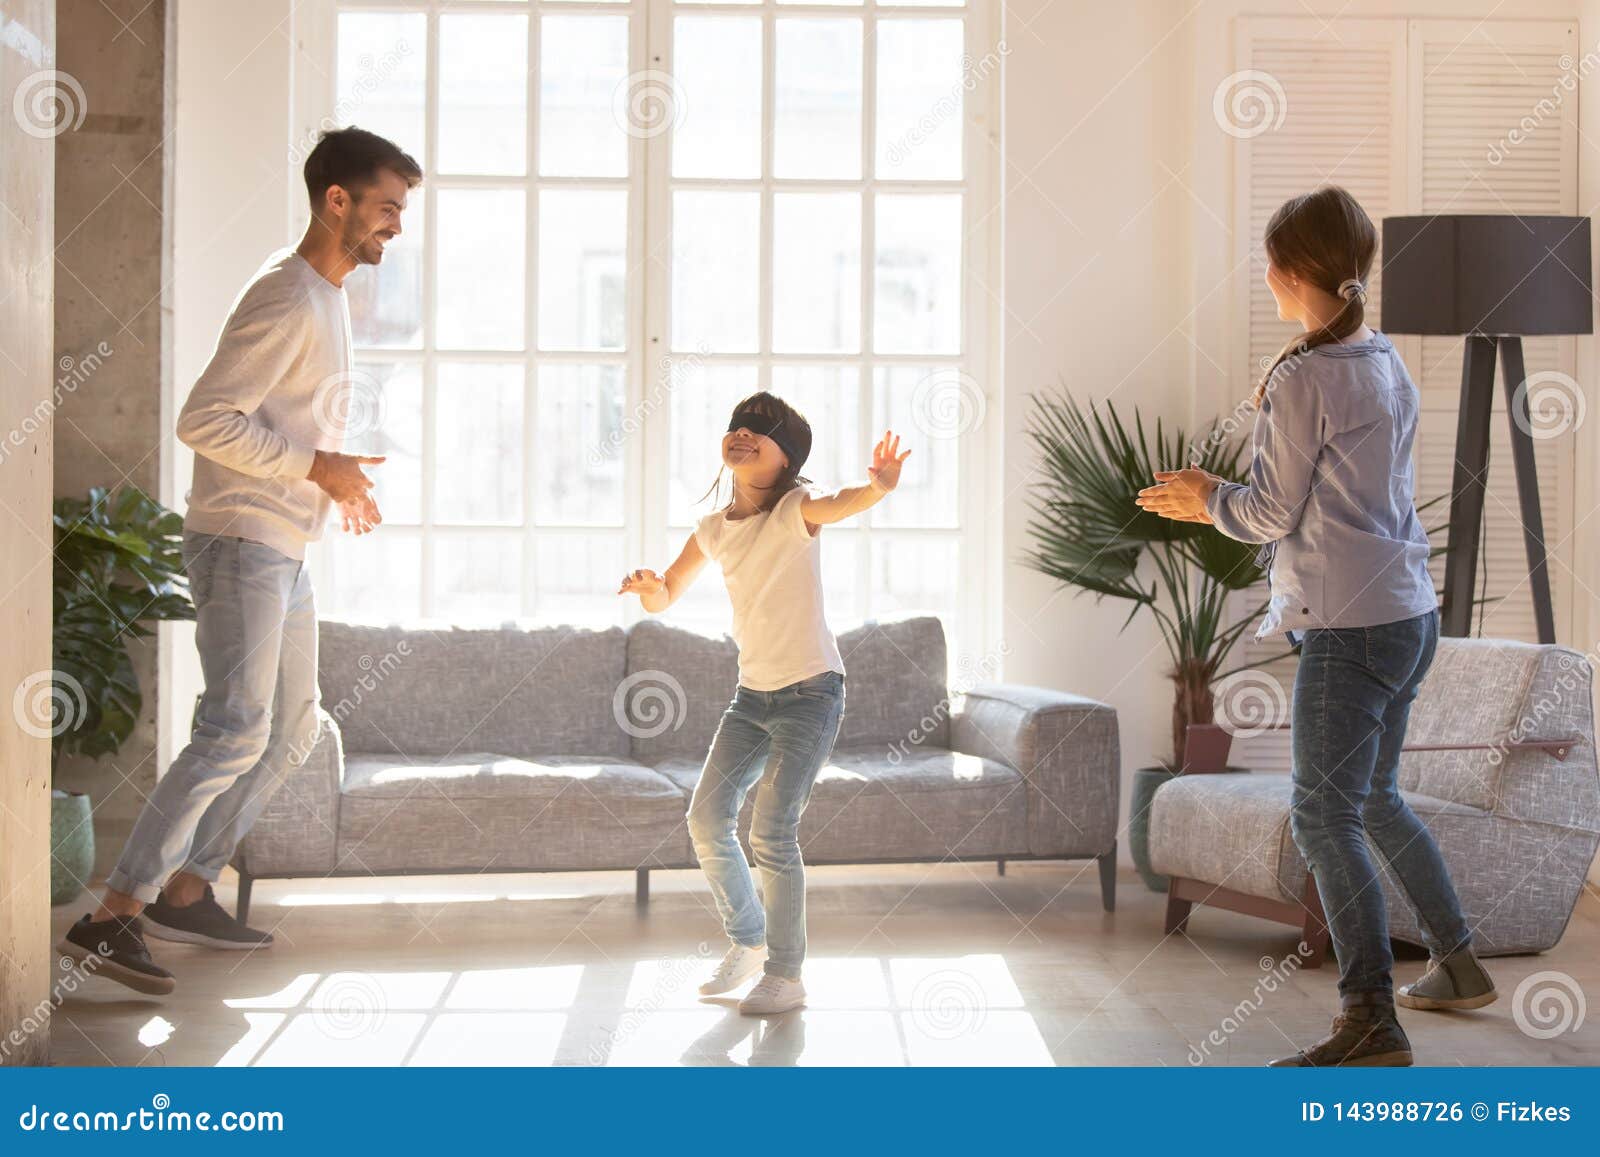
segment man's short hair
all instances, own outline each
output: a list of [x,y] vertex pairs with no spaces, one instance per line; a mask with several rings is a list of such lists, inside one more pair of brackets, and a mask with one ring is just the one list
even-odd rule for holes
[[376,180],[380,171],[388,170],[405,180],[408,188],[417,186],[422,180],[422,169],[415,159],[390,140],[354,126],[323,132],[304,163],[304,177],[312,208],[318,207],[327,190],[334,185],[353,191]]

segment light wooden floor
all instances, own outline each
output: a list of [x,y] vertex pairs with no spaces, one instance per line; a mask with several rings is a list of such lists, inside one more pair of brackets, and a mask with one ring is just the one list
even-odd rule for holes
[[[1101,910],[1093,861],[1080,864],[1011,864],[1002,879],[991,864],[811,869],[809,1008],[769,1020],[740,1017],[728,1002],[702,1003],[694,989],[724,948],[698,872],[656,872],[651,907],[641,916],[633,905],[631,873],[265,882],[256,885],[252,924],[276,930],[273,950],[242,955],[152,942],[159,959],[178,975],[180,988],[170,998],[145,998],[99,978],[66,997],[53,1019],[52,1060],[65,1065],[476,1064],[1255,1065],[1311,1042],[1324,1032],[1335,1003],[1335,973],[1282,967],[1297,938],[1291,929],[1220,911],[1196,909],[1187,938],[1162,936],[1163,901],[1125,871],[1114,916]],[[1600,1064],[1600,898],[1591,887],[1561,944],[1549,954],[1491,961],[1503,998],[1479,1014],[1404,1013],[1419,1064]],[[1519,1027],[1512,998],[1520,982],[1546,971],[1589,1005],[1582,1027],[1542,1040]],[[54,913],[58,931],[90,906],[86,896]],[[1398,980],[1419,976],[1423,960],[1401,961]],[[1547,1013],[1555,996],[1541,981]],[[232,907],[226,878],[218,897]]]

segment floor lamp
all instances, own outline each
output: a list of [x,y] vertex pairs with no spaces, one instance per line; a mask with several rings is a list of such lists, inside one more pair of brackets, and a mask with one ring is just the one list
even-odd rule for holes
[[1594,330],[1588,217],[1506,215],[1391,216],[1383,220],[1381,329],[1390,334],[1465,336],[1441,628],[1447,636],[1470,634],[1488,465],[1495,362],[1500,360],[1533,604],[1540,642],[1556,642],[1527,389],[1521,338],[1525,336],[1589,334]]

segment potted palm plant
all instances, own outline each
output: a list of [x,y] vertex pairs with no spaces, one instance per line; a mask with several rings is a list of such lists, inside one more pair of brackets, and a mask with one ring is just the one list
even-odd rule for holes
[[[59,498],[54,505],[53,662],[48,685],[23,709],[33,725],[50,733],[54,767],[68,754],[95,758],[116,752],[132,733],[142,708],[142,695],[125,641],[152,635],[151,623],[195,618],[182,567],[182,518],[132,486],[113,494],[102,488],[90,489],[87,498]],[[93,869],[92,803],[86,794],[52,790],[51,903],[63,903],[75,897]]]
[[1064,393],[1034,397],[1026,431],[1039,455],[1040,480],[1030,498],[1032,547],[1023,560],[1032,569],[1100,598],[1122,599],[1130,604],[1125,627],[1142,609],[1153,617],[1166,647],[1174,689],[1171,725],[1172,751],[1161,765],[1136,772],[1130,811],[1130,846],[1137,868],[1152,890],[1165,891],[1166,879],[1151,872],[1148,859],[1148,803],[1158,786],[1185,770],[1185,747],[1193,728],[1215,730],[1213,688],[1222,679],[1255,663],[1222,670],[1230,652],[1265,608],[1264,600],[1251,600],[1240,614],[1232,595],[1264,580],[1264,571],[1256,562],[1258,547],[1233,540],[1205,524],[1169,521],[1135,506],[1136,492],[1151,484],[1153,471],[1193,465],[1230,480],[1242,480],[1244,447],[1215,423],[1192,444],[1183,431],[1157,422],[1151,437],[1136,411],[1130,428],[1110,402],[1085,408]]

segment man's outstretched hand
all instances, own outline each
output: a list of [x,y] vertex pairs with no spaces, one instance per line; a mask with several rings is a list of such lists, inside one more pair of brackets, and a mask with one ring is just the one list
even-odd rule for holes
[[378,506],[369,493],[358,499],[338,504],[344,531],[358,535],[369,533],[377,528],[382,521]]
[[337,503],[341,505],[367,497],[374,483],[360,468],[364,465],[380,464],[386,460],[381,456],[359,456],[330,451],[317,450],[307,478],[321,488]]

